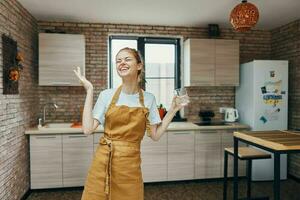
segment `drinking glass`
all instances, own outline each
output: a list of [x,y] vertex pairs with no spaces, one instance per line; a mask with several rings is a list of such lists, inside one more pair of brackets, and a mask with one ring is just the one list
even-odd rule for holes
[[186,88],[179,88],[174,90],[174,95],[178,97],[177,99],[176,97],[176,102],[183,106],[185,106],[190,102],[189,99],[189,98]]

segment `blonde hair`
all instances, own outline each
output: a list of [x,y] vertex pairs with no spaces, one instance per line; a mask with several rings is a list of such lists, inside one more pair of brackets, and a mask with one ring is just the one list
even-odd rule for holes
[[141,55],[140,52],[133,48],[126,47],[121,49],[120,49],[117,54],[117,56],[120,52],[125,51],[126,51],[132,54],[136,60],[137,62],[137,64],[141,64],[142,66],[141,70],[138,70],[138,75],[137,73],[138,79],[138,81],[141,86],[146,83],[145,78],[144,80],[145,74],[144,67],[144,63]]

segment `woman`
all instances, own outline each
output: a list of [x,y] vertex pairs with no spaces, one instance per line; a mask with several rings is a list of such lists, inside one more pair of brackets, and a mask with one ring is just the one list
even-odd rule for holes
[[177,111],[182,108],[180,97],[174,96],[171,107],[161,122],[156,105],[155,97],[150,93],[144,91],[139,87],[143,68],[143,62],[136,49],[124,48],[119,51],[116,57],[116,66],[118,74],[122,79],[122,85],[117,89],[108,89],[101,92],[93,110],[92,111],[93,97],[93,86],[81,73],[79,67],[74,72],[84,87],[87,93],[83,113],[83,130],[85,134],[90,134],[97,128],[100,123],[104,125],[104,135],[99,142],[100,143],[91,166],[89,170],[82,197],[82,200],[144,200],[144,193],[143,183],[140,165],[141,164],[140,153],[140,144],[145,132],[155,141],[158,141],[165,131]]

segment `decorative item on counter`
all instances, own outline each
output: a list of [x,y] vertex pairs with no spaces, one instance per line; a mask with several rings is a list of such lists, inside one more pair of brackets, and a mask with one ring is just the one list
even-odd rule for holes
[[166,113],[166,109],[164,108],[162,104],[161,103],[158,107],[159,114],[161,119],[163,119]]
[[242,32],[250,30],[251,28],[255,26],[255,25],[258,21],[259,17],[259,12],[257,8],[254,4],[246,2],[248,1],[246,0],[242,0],[242,3],[241,3],[234,7],[234,8],[231,12],[230,17],[230,21],[233,27],[236,31]]

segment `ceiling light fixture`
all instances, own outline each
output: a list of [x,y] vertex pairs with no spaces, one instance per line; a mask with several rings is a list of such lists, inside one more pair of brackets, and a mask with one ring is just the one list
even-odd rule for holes
[[250,30],[253,26],[254,27],[258,20],[259,16],[259,12],[257,8],[254,4],[246,2],[248,1],[246,0],[242,0],[242,3],[241,3],[234,7],[234,8],[231,12],[230,17],[230,21],[233,27],[236,31],[242,32]]

